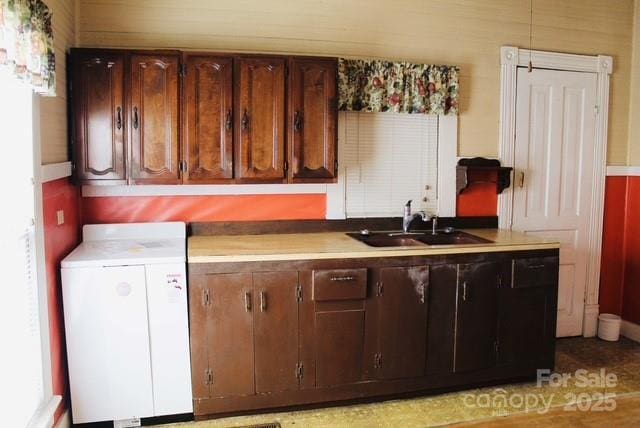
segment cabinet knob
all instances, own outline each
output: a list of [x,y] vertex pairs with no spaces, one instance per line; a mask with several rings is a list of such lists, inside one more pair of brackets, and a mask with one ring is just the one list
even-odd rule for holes
[[139,126],[138,111],[137,107],[134,107],[133,110],[133,128],[137,130]]
[[297,132],[301,131],[303,126],[303,119],[302,115],[299,111],[295,111],[294,116],[294,131]]
[[121,130],[122,126],[121,107],[117,107],[116,111],[117,111],[116,125],[118,130]]
[[249,116],[246,110],[245,110],[242,117],[241,124],[241,128],[243,131],[247,131],[249,129],[249,125],[250,121]]

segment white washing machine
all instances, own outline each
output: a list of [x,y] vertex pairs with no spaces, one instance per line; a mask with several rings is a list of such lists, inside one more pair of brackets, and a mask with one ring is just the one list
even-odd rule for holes
[[192,399],[188,327],[186,264],[186,225],[180,222],[85,225],[83,229],[83,242],[61,262],[64,313],[73,422],[78,423],[130,419],[192,412]]

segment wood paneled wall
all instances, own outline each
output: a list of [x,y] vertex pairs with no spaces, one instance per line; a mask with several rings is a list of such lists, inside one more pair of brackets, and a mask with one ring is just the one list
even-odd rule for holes
[[[481,155],[496,156],[498,151],[499,115],[499,46],[506,45],[528,47],[529,0],[519,0],[261,0],[136,0],[77,0],[79,4],[78,38],[82,46],[166,48],[308,54],[399,59],[420,62],[455,64],[461,66],[461,112],[459,126],[459,154],[463,156]],[[629,97],[634,1],[630,0],[534,0],[533,49],[612,55],[615,61],[612,88],[608,160],[610,164],[625,164],[627,160]]]
[[53,97],[40,97],[40,124],[42,147],[42,164],[61,162],[69,160],[67,120],[67,100],[66,65],[65,52],[71,47],[75,45],[75,36],[76,0],[44,0],[53,13],[52,25],[54,34],[54,43],[56,62],[56,77],[57,95]]

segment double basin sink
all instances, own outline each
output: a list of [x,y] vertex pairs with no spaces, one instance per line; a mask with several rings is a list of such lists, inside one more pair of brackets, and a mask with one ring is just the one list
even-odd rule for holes
[[440,245],[469,245],[476,244],[491,243],[492,241],[461,231],[436,231],[435,234],[431,232],[412,232],[408,233],[396,232],[370,232],[365,230],[360,232],[347,233],[348,236],[372,247],[414,247]]

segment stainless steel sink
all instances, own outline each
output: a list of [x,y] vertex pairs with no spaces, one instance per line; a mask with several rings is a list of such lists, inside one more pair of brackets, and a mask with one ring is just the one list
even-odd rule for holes
[[368,245],[374,247],[395,247],[418,246],[424,246],[425,244],[417,239],[418,235],[412,234],[393,233],[385,232],[372,232],[368,234],[354,233],[347,233],[347,235]]
[[454,231],[446,233],[443,231],[438,231],[435,235],[430,232],[418,233],[415,232],[406,234],[399,232],[358,232],[346,233],[350,237],[366,244],[372,247],[406,247],[442,245],[467,245],[487,243],[491,243],[492,241],[460,231]]

